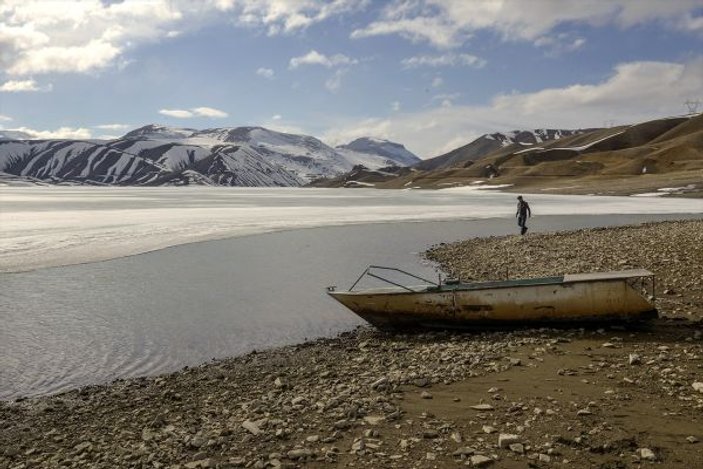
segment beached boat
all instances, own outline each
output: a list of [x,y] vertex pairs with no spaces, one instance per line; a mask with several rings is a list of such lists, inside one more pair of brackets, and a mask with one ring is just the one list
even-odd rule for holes
[[[433,282],[398,269],[379,266],[369,266],[349,290],[343,291],[328,286],[328,294],[368,322],[382,329],[429,327],[436,328],[461,328],[490,325],[575,323],[620,320],[630,321],[657,318],[657,312],[654,302],[655,277],[652,272],[643,269],[594,273],[570,274],[555,277],[520,279],[475,283],[464,283],[456,281]],[[395,280],[379,275],[379,271],[405,275],[427,283],[420,286],[406,286]],[[369,289],[354,291],[355,287],[366,275],[385,282],[391,287]]]

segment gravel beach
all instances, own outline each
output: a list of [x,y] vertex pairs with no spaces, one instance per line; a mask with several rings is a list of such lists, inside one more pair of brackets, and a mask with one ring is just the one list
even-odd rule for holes
[[701,467],[703,463],[703,220],[696,220],[546,234],[485,238],[432,247],[425,255],[450,275],[475,280],[543,275],[643,267],[656,273],[658,303],[663,319],[632,329],[619,326],[585,329],[532,329],[508,331],[438,332],[411,334],[386,334],[367,327],[340,336],[209,363],[162,376],[117,381],[104,386],[91,386],[53,396],[0,403],[0,468],[63,467],[209,468],[344,467],[393,467],[397,468],[496,467]]

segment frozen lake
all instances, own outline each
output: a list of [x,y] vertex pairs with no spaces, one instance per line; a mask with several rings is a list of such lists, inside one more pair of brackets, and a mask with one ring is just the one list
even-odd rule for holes
[[[324,295],[325,285],[348,286],[369,263],[397,266],[427,276],[435,275],[434,267],[422,263],[416,255],[432,244],[470,237],[515,233],[514,194],[460,190],[434,192],[412,191],[189,188],[160,188],[150,189],[41,187],[37,188],[0,188],[0,265],[5,272],[0,274],[0,399],[56,392],[81,385],[105,382],[115,378],[158,373],[271,346],[300,342],[308,338],[333,335],[361,324],[357,318]],[[703,202],[697,200],[526,196],[536,214],[530,228],[539,231],[620,224],[681,217],[675,213],[703,213]],[[225,237],[229,238],[197,243],[192,241]],[[152,250],[140,256],[120,257]]]
[[[403,221],[458,220],[489,218],[513,218],[515,210],[515,195],[474,188],[460,188],[437,191],[410,190],[336,189],[188,187],[172,188],[107,188],[50,186],[46,187],[0,187],[0,273],[111,259],[186,243],[284,230],[325,226]],[[692,199],[531,195],[527,197],[536,216],[580,214],[584,215],[672,213],[703,213],[703,201]]]

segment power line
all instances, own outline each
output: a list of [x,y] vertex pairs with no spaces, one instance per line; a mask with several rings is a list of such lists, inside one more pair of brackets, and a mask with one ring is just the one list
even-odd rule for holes
[[685,106],[687,106],[690,115],[696,114],[698,110],[698,108],[701,104],[701,100],[695,100],[687,99],[684,103]]

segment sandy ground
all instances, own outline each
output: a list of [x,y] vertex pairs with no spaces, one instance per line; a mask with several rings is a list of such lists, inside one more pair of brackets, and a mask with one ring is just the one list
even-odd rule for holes
[[119,381],[106,386],[93,386],[55,396],[0,403],[0,468],[73,467],[205,468],[210,467],[394,467],[398,468],[493,467],[703,467],[703,291],[702,220],[547,234],[480,239],[432,248],[426,255],[464,278],[486,279],[510,264],[512,276],[535,276],[565,270],[573,272],[618,267],[648,267],[658,275],[661,313],[669,318],[631,329],[617,325],[580,329],[528,329],[512,331],[387,334],[366,327],[341,336],[215,362],[167,375]]

